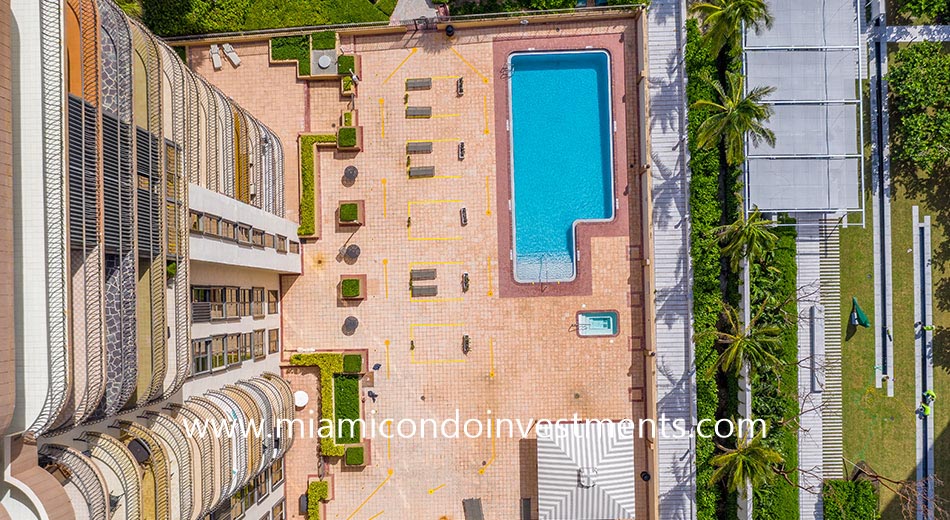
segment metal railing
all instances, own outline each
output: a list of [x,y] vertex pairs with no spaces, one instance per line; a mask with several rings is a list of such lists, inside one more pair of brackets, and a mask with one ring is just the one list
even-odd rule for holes
[[194,508],[192,466],[193,462],[191,448],[182,425],[166,415],[153,412],[146,412],[145,416],[152,421],[152,431],[169,445],[173,447],[173,451],[170,455],[174,457],[178,463],[179,495],[181,512],[178,517],[187,520],[193,518]]
[[[198,504],[196,517],[201,518],[210,512],[211,508],[218,496],[214,491],[214,484],[217,479],[220,486],[220,475],[216,479],[214,473],[214,449],[212,435],[194,436],[199,448],[199,454],[198,461],[192,461],[193,465],[200,463],[201,504]],[[174,404],[170,405],[172,411],[185,418],[185,420],[193,424],[204,419],[194,410],[185,405]],[[175,423],[180,422],[172,418]]]
[[257,475],[271,464],[273,460],[273,443],[274,415],[271,407],[271,403],[264,390],[260,388],[260,382],[256,380],[244,381],[236,382],[236,387],[242,389],[252,398],[260,413],[262,426],[261,431],[270,436],[261,440],[261,453],[258,466],[252,469],[254,475]]
[[126,518],[141,518],[141,478],[137,464],[126,446],[110,435],[98,432],[89,431],[84,433],[81,440],[87,443],[89,456],[100,460],[115,471],[121,483],[123,492],[120,496],[125,500],[126,508]]
[[[234,474],[231,472],[234,465],[234,460],[232,454],[232,446],[226,436],[220,436],[215,438],[218,441],[220,449],[219,473],[221,485],[218,496],[214,498],[210,507],[211,511],[232,494],[232,485]],[[192,397],[187,401],[186,406],[191,406],[213,416],[212,420],[216,421],[220,424],[229,419],[224,411],[215,403],[204,397]]]
[[124,434],[144,442],[149,449],[150,457],[148,465],[152,472],[155,484],[155,514],[157,519],[166,519],[170,518],[169,486],[170,488],[169,476],[170,470],[164,449],[153,433],[148,429],[137,423],[121,419],[118,423]]
[[81,494],[87,505],[90,519],[108,518],[109,496],[106,482],[101,474],[91,461],[73,448],[57,444],[46,444],[39,451],[40,458],[47,457],[52,461],[66,467],[69,471],[69,482],[75,485],[80,490]]

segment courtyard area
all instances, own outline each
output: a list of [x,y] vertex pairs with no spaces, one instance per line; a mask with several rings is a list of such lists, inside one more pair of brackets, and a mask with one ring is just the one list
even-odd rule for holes
[[[632,17],[461,27],[451,39],[441,30],[340,32],[339,52],[358,57],[354,94],[342,92],[340,80],[296,78],[294,66],[270,62],[267,40],[234,43],[243,60],[241,67],[214,71],[204,47],[190,47],[189,64],[240,103],[250,107],[283,140],[288,198],[313,196],[313,233],[302,242],[303,275],[282,277],[284,377],[311,399],[296,415],[306,420],[320,413],[320,379],[312,370],[288,366],[294,354],[359,351],[366,355],[360,374],[361,416],[367,421],[465,418],[531,421],[541,419],[641,419],[647,414],[649,336],[644,321],[644,262],[642,186],[638,95],[638,18]],[[513,278],[507,55],[521,50],[581,50],[591,46],[610,52],[614,197],[614,220],[577,226],[577,278],[562,283],[516,283]],[[470,439],[374,438],[365,430],[366,465],[347,466],[336,456],[319,468],[320,441],[297,438],[286,460],[288,518],[303,518],[296,504],[309,482],[322,476],[332,482],[325,513],[332,519],[403,518],[462,519],[464,499],[480,499],[485,518],[518,518],[527,503],[533,518],[538,516],[537,448],[532,436]],[[583,336],[577,325],[579,312],[616,314],[616,335]],[[358,127],[356,146],[327,146],[306,136],[335,135],[341,126]],[[633,453],[636,472],[649,469],[646,442],[636,438]],[[650,506],[646,484],[638,478],[635,492],[638,517]],[[288,199],[289,218],[300,218],[297,201]],[[424,117],[409,117],[412,107],[430,110]],[[302,176],[312,167],[312,195]]]

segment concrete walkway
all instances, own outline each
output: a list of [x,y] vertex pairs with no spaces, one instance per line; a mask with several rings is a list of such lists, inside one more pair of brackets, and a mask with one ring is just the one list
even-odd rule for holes
[[886,41],[891,42],[915,42],[926,41],[937,42],[950,41],[950,25],[923,25],[919,26],[888,26],[885,33]]
[[421,18],[431,18],[437,16],[437,10],[431,2],[431,0],[399,0],[390,18],[391,23],[399,24],[400,22]]
[[[921,219],[918,206],[912,206],[914,272],[914,313],[915,323],[925,326],[933,324],[933,306],[931,260],[931,220],[929,215]],[[935,515],[933,504],[935,488],[933,479],[935,475],[934,454],[934,422],[933,417],[937,410],[937,402],[931,404],[931,416],[918,418],[916,431],[917,463],[917,472],[916,479],[921,482],[925,492],[920,495],[917,502],[918,520],[933,520]],[[915,384],[917,399],[921,399],[925,391],[932,390],[933,372],[933,333],[915,326]]]
[[[692,320],[692,275],[690,267],[689,173],[687,167],[685,75],[683,60],[685,45],[685,2],[681,0],[653,0],[648,11],[648,42],[651,160],[653,211],[657,371],[657,414],[671,421],[682,421],[691,432],[695,428],[696,394],[694,352],[691,340]],[[674,520],[693,520],[696,516],[695,496],[696,490],[695,446],[691,435],[683,439],[663,438],[658,439],[659,518]]]

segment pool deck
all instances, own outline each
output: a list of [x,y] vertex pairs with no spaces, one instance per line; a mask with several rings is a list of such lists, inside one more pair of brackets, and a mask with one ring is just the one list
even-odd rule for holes
[[[302,244],[304,275],[282,278],[282,340],[284,361],[298,350],[368,349],[368,367],[378,362],[382,367],[363,379],[380,398],[363,402],[364,418],[452,418],[457,409],[462,417],[524,419],[557,418],[638,419],[647,416],[652,396],[645,277],[649,270],[644,247],[639,115],[635,67],[640,23],[636,18],[582,19],[574,17],[545,22],[460,28],[452,41],[439,32],[341,34],[343,51],[361,56],[363,73],[353,102],[339,95],[339,82],[289,80],[287,66],[266,64],[267,42],[242,43],[239,52],[245,61],[240,68],[213,72],[194,48],[192,65],[279,133],[287,159],[287,183],[298,187],[296,134],[334,130],[342,110],[354,108],[363,131],[363,150],[357,153],[320,149],[316,154],[317,237]],[[613,223],[579,226],[580,263],[578,281],[560,284],[516,285],[511,275],[507,167],[498,143],[508,143],[502,97],[507,85],[499,59],[508,49],[590,45],[592,41],[624,58],[613,62],[615,120],[616,193],[621,205]],[[327,504],[328,519],[463,518],[462,499],[481,498],[486,519],[518,519],[521,499],[528,497],[537,516],[536,449],[531,439],[372,439],[370,466],[355,471],[331,460],[334,499]],[[297,440],[285,461],[288,518],[299,519],[296,502],[317,470],[316,440]],[[615,337],[579,337],[573,327],[578,310],[618,310],[620,334]],[[334,225],[337,202],[343,200],[364,200],[367,222],[354,233]],[[407,178],[405,144],[411,140],[433,140],[433,154],[413,155],[412,165],[436,167],[435,178]],[[438,297],[418,298],[409,296],[410,269],[437,269]],[[405,79],[432,77],[432,90],[409,93],[409,106],[432,106],[433,118],[420,120],[405,118]],[[337,298],[340,275],[367,276],[367,298],[355,304]],[[297,411],[304,419],[318,407],[319,389],[313,377],[285,367],[294,386],[311,394],[310,409]],[[636,481],[637,518],[647,518],[652,506],[647,483]],[[648,442],[637,438],[633,455],[637,471],[651,468]],[[358,244],[362,252],[356,261],[339,255],[342,245]],[[342,170],[351,164],[360,170],[354,184],[341,183]],[[349,315],[360,320],[356,332],[347,336],[340,328]],[[458,140],[466,142],[466,159],[460,162],[455,154]],[[461,353],[461,335],[470,335],[472,351]],[[465,96],[455,96],[455,78],[465,80]],[[461,292],[461,273],[470,273],[470,291]],[[467,208],[469,225],[459,226],[459,209]]]

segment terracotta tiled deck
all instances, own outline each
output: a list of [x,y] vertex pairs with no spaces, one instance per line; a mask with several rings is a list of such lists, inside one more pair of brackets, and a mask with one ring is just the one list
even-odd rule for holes
[[[354,155],[322,150],[319,154],[318,205],[321,239],[304,244],[304,275],[283,280],[283,339],[286,358],[300,347],[324,350],[367,348],[370,366],[380,363],[373,390],[380,395],[376,403],[365,400],[365,418],[451,418],[457,409],[462,417],[523,419],[594,418],[643,418],[645,378],[640,181],[619,161],[616,195],[624,199],[617,223],[581,239],[588,279],[574,284],[514,286],[507,256],[499,260],[499,213],[507,223],[508,200],[499,200],[499,182],[507,182],[506,164],[496,168],[496,132],[505,130],[505,122],[496,120],[496,85],[504,81],[493,48],[504,39],[507,46],[540,47],[556,35],[575,49],[592,36],[624,54],[625,64],[614,95],[630,92],[614,112],[619,126],[628,121],[615,146],[631,165],[639,164],[636,95],[635,19],[464,29],[451,41],[436,32],[343,37],[344,50],[361,55],[363,72],[354,104],[364,131],[364,151]],[[371,465],[360,471],[343,470],[339,461],[331,467],[336,495],[327,508],[329,519],[462,519],[462,498],[481,497],[487,519],[518,519],[521,498],[531,498],[536,511],[536,463],[531,441],[503,439],[451,440],[375,438]],[[284,142],[290,185],[296,186],[296,132],[330,130],[347,101],[337,95],[338,83],[296,82],[291,68],[270,66],[255,57],[267,44],[235,46],[245,62],[239,69],[213,73],[192,53],[192,64],[279,133]],[[287,460],[287,497],[292,519],[309,474],[316,474],[316,441],[296,442]],[[617,309],[620,315],[619,337],[580,339],[572,328],[577,310]],[[366,224],[354,234],[336,229],[334,214],[339,200],[365,200]],[[432,299],[410,299],[408,274],[411,268],[437,268],[437,284],[440,296]],[[337,284],[342,274],[367,274],[368,300],[347,307],[337,300]],[[407,179],[405,149],[407,140],[435,140],[433,154],[412,156],[412,166],[435,165],[437,178]],[[409,93],[409,105],[432,106],[433,119],[405,119],[405,78],[433,77],[433,90]],[[305,376],[291,375],[291,381],[309,391],[315,408],[319,390]],[[359,244],[360,258],[349,264],[338,253],[345,244]],[[340,181],[347,165],[357,166],[360,175],[350,188]],[[343,320],[352,314],[361,322],[354,335],[342,334]],[[637,442],[635,460],[638,470],[646,467],[644,442]],[[467,294],[460,291],[461,272],[469,272],[472,284]],[[647,507],[646,486],[637,488],[638,511]],[[470,335],[472,351],[465,356],[460,349],[462,334]],[[455,77],[464,76],[465,95],[455,97]],[[456,160],[457,141],[465,141],[466,159]],[[458,210],[467,209],[468,226],[459,225]],[[288,202],[298,195],[288,190]]]

